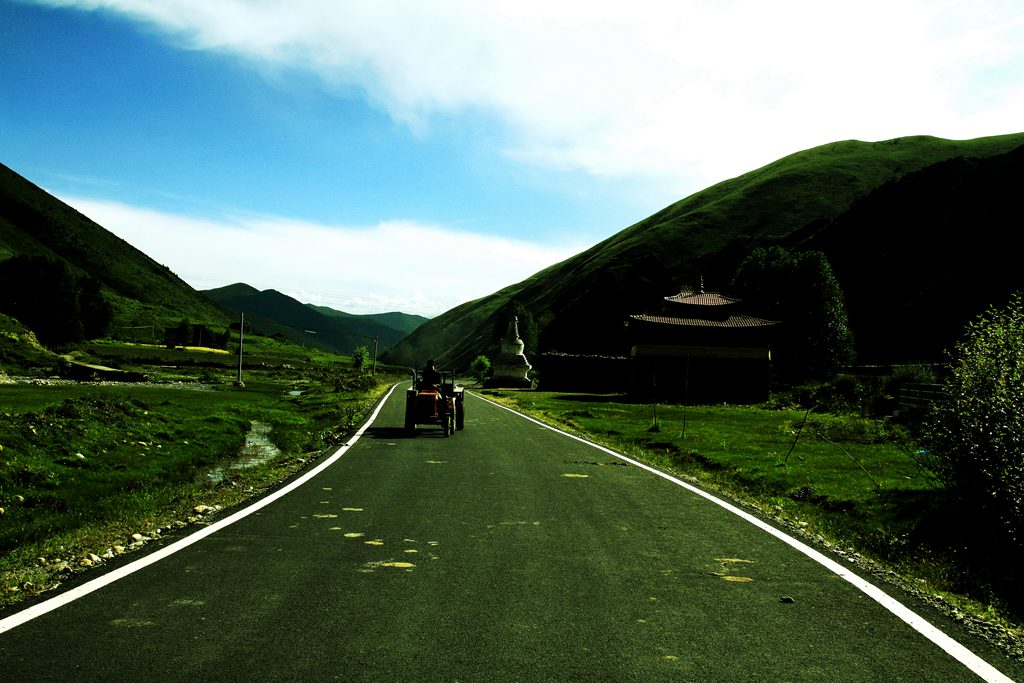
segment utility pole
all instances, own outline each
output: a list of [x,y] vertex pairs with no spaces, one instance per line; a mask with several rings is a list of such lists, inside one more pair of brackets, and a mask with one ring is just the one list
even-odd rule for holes
[[374,342],[374,346],[372,366],[372,374],[375,375],[376,373],[377,352],[378,348],[378,335],[373,337]]
[[236,384],[239,387],[244,387],[244,384],[242,380],[242,362],[243,356],[244,334],[244,311],[241,315],[239,347],[238,374]]

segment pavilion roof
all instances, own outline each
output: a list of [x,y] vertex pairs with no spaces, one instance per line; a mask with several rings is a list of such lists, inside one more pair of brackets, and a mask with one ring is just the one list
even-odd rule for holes
[[718,328],[758,328],[776,326],[778,322],[742,315],[731,315],[724,319],[717,320],[691,317],[680,317],[660,315],[641,314],[637,315],[630,315],[629,318],[636,321],[661,325],[669,325],[685,327]]
[[678,294],[664,297],[665,300],[670,302],[706,306],[720,306],[731,305],[739,302],[741,300],[722,295],[717,292],[706,292],[702,291],[696,292],[684,290]]

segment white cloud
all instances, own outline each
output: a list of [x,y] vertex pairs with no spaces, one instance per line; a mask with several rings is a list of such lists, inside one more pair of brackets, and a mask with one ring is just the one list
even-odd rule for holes
[[113,11],[160,30],[191,49],[236,53],[271,74],[296,68],[317,74],[328,89],[344,95],[354,86],[395,119],[419,131],[428,131],[431,117],[476,110],[492,113],[507,128],[511,157],[611,177],[643,177],[666,186],[695,189],[797,150],[842,138],[879,139],[914,133],[962,138],[1019,131],[1024,115],[1024,10],[1018,0],[865,0],[854,4],[808,0],[635,0],[629,3],[569,0],[395,0],[383,2],[304,0],[40,0],[47,3]]
[[585,245],[541,246],[521,241],[460,232],[410,221],[387,221],[371,227],[332,226],[283,218],[259,216],[235,216],[216,221],[160,212],[109,201],[78,197],[61,199],[163,265],[197,289],[210,289],[240,282],[262,289],[275,289],[306,303],[323,305],[354,314],[399,311],[432,317],[464,302],[493,293],[581,250]]

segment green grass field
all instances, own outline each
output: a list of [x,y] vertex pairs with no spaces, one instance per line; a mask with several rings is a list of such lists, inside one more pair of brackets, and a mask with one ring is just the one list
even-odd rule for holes
[[[248,345],[243,370],[244,387],[236,386],[238,359],[212,350],[150,347],[113,343],[90,344],[75,354],[85,361],[146,372],[153,381],[139,384],[71,383],[48,380],[0,385],[0,598],[8,602],[50,586],[84,565],[89,554],[102,555],[112,548],[130,545],[132,534],[152,535],[193,517],[196,505],[229,507],[296,471],[346,438],[393,379],[383,374],[374,377],[354,371],[348,359],[255,337]],[[238,468],[247,437],[256,425],[265,434],[271,456]]]

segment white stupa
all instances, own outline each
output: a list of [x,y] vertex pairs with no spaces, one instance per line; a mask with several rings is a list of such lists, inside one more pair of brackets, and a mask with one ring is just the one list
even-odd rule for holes
[[499,354],[492,364],[492,377],[486,381],[485,387],[532,388],[532,382],[528,376],[528,372],[532,367],[524,355],[524,343],[519,336],[518,327],[518,317],[514,317],[509,324],[507,332],[501,343]]

